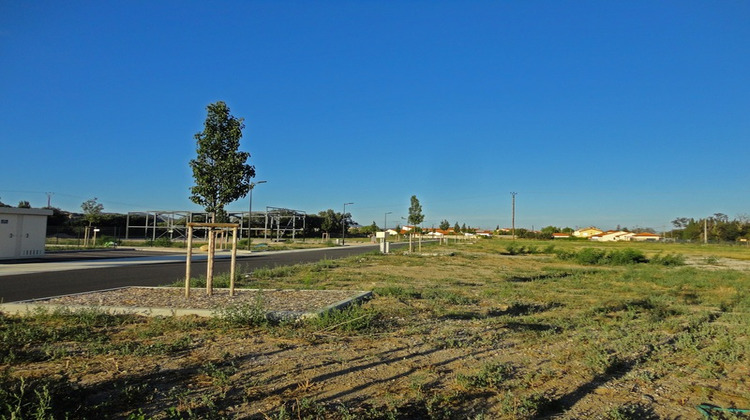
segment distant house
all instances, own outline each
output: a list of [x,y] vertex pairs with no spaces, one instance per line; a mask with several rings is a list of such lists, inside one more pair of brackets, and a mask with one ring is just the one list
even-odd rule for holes
[[492,237],[492,232],[487,230],[477,230],[476,233],[477,236],[488,237],[486,238]]
[[567,233],[553,233],[552,236],[553,239],[563,239],[570,238],[571,236],[571,234]]
[[633,235],[630,239],[632,241],[659,241],[661,238],[661,236],[657,234],[645,232],[641,232],[643,233],[638,233]]
[[595,235],[598,235],[604,233],[603,231],[595,227],[591,226],[591,227],[584,228],[576,230],[571,234],[575,237],[582,238],[589,238]]
[[609,231],[600,233],[600,234],[593,235],[588,239],[595,241],[627,241],[636,234],[631,232],[621,231],[615,231],[611,230]]

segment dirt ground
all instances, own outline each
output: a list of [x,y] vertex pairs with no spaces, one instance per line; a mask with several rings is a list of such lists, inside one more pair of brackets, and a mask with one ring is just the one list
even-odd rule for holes
[[[724,407],[750,407],[750,371],[745,337],[738,354],[715,362],[725,368],[720,375],[691,360],[686,348],[709,349],[694,332],[746,321],[731,317],[735,312],[715,314],[713,310],[660,314],[652,307],[620,309],[610,296],[599,300],[586,282],[634,274],[620,269],[576,267],[556,262],[547,256],[508,256],[456,248],[428,256],[364,257],[321,267],[310,267],[276,278],[254,279],[254,286],[311,286],[329,289],[375,290],[377,297],[346,317],[328,324],[233,326],[197,317],[147,319],[136,317],[113,326],[93,326],[94,338],[85,341],[63,340],[57,345],[25,350],[49,354],[8,368],[13,377],[46,378],[72,395],[69,405],[84,404],[120,418],[248,418],[252,419],[381,418],[557,418],[638,418],[703,419],[696,406],[705,402]],[[689,267],[673,270],[733,270],[743,274],[750,269],[749,261],[688,258]],[[653,326],[644,320],[663,315]],[[589,305],[609,308],[591,311]],[[364,320],[360,327],[346,328]]]

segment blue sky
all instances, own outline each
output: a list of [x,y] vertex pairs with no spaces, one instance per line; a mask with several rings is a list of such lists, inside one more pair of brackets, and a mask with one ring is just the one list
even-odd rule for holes
[[[108,212],[201,209],[188,199],[192,176],[187,162],[195,156],[194,134],[201,131],[208,103],[225,100],[234,115],[246,119],[242,149],[249,151],[259,180],[268,180],[254,191],[253,210],[276,205],[316,213],[329,207],[341,212],[344,202],[358,223],[382,222],[387,211],[390,225],[408,215],[411,194],[420,198],[427,227],[444,220],[480,227],[511,226],[511,191],[517,192],[516,227],[577,226],[666,228],[675,217],[703,217],[718,212],[734,216],[750,213],[750,3],[743,1],[639,1],[617,2],[571,1],[313,1],[156,1],[0,1],[0,145],[4,159],[0,169],[0,201],[13,205],[27,199],[35,207],[44,206],[51,191],[53,206],[77,212],[85,200],[96,196]],[[228,206],[231,211],[247,209],[247,198]]]

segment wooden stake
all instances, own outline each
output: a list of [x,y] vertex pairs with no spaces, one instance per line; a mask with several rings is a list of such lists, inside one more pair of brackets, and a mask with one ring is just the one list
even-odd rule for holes
[[213,268],[214,257],[215,239],[215,233],[213,230],[209,230],[208,241],[208,257],[207,264],[206,287],[206,296],[212,296]]
[[238,228],[234,227],[232,230],[232,249],[230,271],[230,296],[234,296],[236,266],[237,244]]
[[192,247],[193,227],[189,225],[188,229],[187,250],[186,270],[185,279],[185,297],[189,299],[190,293],[190,287],[191,267]]

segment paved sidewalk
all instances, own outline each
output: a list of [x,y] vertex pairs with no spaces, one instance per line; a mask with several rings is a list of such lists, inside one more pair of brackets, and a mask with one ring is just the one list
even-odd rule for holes
[[[80,259],[65,261],[48,261],[13,263],[0,263],[0,277],[5,276],[87,269],[93,269],[141,265],[186,262],[186,251],[182,249],[165,249],[137,249],[137,251],[154,252],[159,252],[159,255],[132,257],[85,259],[85,255]],[[257,251],[237,250],[237,258],[245,258],[273,254],[280,254],[296,252],[305,252],[318,251],[326,248],[309,248],[305,249],[274,251]],[[231,251],[224,250],[215,252],[215,260],[231,259]],[[207,260],[207,254],[203,252],[193,252],[191,261],[198,262]],[[367,243],[366,245],[348,245],[331,249],[374,247]],[[164,254],[170,251],[174,254]]]

